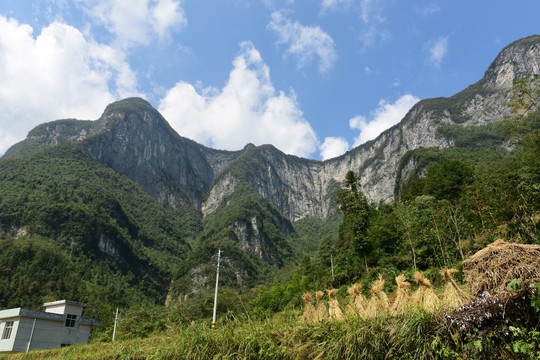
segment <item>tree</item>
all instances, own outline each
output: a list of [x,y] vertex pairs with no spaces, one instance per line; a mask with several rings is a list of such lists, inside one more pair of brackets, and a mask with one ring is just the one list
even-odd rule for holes
[[473,169],[462,161],[454,159],[441,158],[439,162],[431,164],[428,169],[428,173],[425,182],[425,186],[424,190],[426,195],[431,195],[438,199],[446,199],[452,201],[456,201],[460,196],[464,185],[471,184],[473,180]]
[[342,246],[349,246],[353,250],[355,254],[363,257],[366,271],[369,271],[366,256],[372,249],[372,244],[367,235],[367,231],[369,227],[371,218],[374,212],[373,208],[369,203],[366,197],[360,189],[360,179],[353,171],[349,171],[346,175],[344,186],[339,193],[336,201],[339,206],[339,210],[345,215],[339,227],[338,236]]

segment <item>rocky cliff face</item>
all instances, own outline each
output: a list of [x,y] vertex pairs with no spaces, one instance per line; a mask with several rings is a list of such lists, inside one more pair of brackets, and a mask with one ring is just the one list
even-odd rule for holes
[[[396,174],[400,160],[407,151],[423,147],[443,148],[453,146],[453,139],[438,136],[437,131],[440,125],[455,124],[464,126],[484,124],[501,120],[510,113],[504,103],[509,99],[506,91],[512,86],[514,79],[529,74],[540,75],[540,36],[532,36],[515,42],[504,48],[488,69],[480,81],[452,97],[423,100],[414,106],[400,123],[383,133],[376,139],[360,146],[337,158],[323,162],[303,161],[294,157],[285,155],[270,147],[260,148],[260,156],[265,160],[259,162],[261,167],[247,178],[251,185],[283,213],[292,220],[308,217],[321,218],[327,216],[331,204],[330,200],[336,185],[343,181],[348,170],[353,170],[359,173],[363,189],[368,198],[376,202],[381,201],[388,202],[393,200]],[[204,209],[206,214],[220,202],[220,192],[211,191],[206,203],[215,205]],[[217,178],[214,187],[223,188],[225,182],[231,184],[231,177]],[[405,170],[413,164],[405,164]]]
[[[28,140],[49,145],[81,141],[94,158],[140,184],[154,197],[163,203],[176,208],[192,205],[206,215],[213,213],[227,196],[233,193],[239,183],[246,181],[284,215],[292,221],[305,217],[324,218],[333,207],[332,195],[350,169],[359,173],[364,193],[373,201],[392,202],[397,168],[400,160],[407,151],[422,147],[442,148],[453,146],[453,139],[437,136],[437,128],[443,124],[479,125],[500,120],[509,113],[503,102],[509,99],[506,90],[510,88],[515,78],[530,73],[540,75],[540,36],[532,36],[515,42],[504,48],[490,66],[480,81],[452,97],[423,100],[414,106],[400,123],[383,133],[376,139],[360,146],[337,158],[322,162],[303,159],[285,154],[271,146],[247,146],[242,151],[232,152],[213,150],[181,137],[172,129],[158,112],[142,99],[127,99],[110,105],[98,121],[61,120],[39,126],[29,134]],[[405,169],[410,168],[412,164],[405,164]]]
[[53,146],[71,142],[82,142],[84,146],[95,159],[138,183],[155,198],[166,205],[176,208],[182,208],[186,206],[193,206],[200,208],[202,195],[208,190],[215,176],[231,161],[236,157],[236,153],[209,149],[190,140],[179,136],[159,113],[144,99],[130,98],[112,104],[107,107],[100,119],[93,121],[60,120],[38,126],[30,132],[26,141]]

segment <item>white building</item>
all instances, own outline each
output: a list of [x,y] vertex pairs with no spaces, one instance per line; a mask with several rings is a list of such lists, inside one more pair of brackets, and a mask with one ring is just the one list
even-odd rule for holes
[[19,308],[0,310],[0,353],[11,352],[26,352],[30,350],[54,348],[74,344],[87,344],[92,327],[101,325],[101,320],[82,318],[82,311],[87,304],[66,300],[44,303],[45,311],[38,311]]

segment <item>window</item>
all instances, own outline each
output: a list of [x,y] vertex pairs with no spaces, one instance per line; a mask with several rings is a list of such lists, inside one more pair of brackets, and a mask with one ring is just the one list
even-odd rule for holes
[[8,339],[11,337],[12,329],[13,329],[14,321],[7,321],[5,324],[4,330],[2,336],[2,340]]
[[77,315],[67,314],[65,325],[67,327],[75,327]]

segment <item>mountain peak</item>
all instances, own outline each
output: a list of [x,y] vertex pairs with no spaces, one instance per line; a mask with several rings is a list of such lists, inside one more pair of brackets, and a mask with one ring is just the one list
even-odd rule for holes
[[112,103],[107,106],[104,111],[104,114],[110,113],[116,111],[156,111],[151,104],[147,101],[139,97],[129,97]]
[[141,98],[135,97],[130,98],[126,98],[112,103],[107,106],[104,111],[98,122],[102,126],[109,127],[116,122],[115,121],[120,119],[125,120],[130,119],[131,122],[142,121],[146,123],[155,125],[159,124],[161,125],[168,124],[161,114],[147,101]]
[[486,71],[483,79],[488,87],[495,88],[493,87],[506,89],[511,87],[515,79],[526,75],[530,73],[535,74],[540,73],[540,35],[532,35],[513,42],[505,47],[498,55]]

